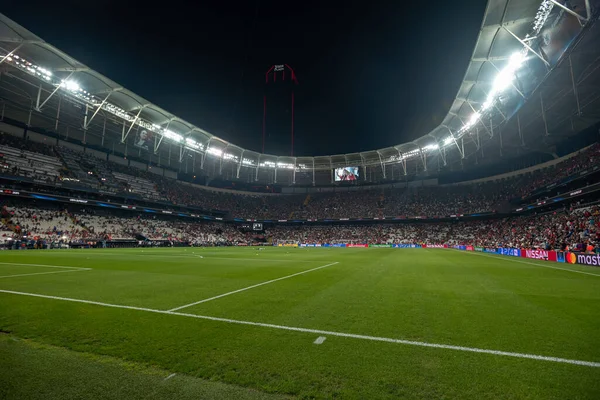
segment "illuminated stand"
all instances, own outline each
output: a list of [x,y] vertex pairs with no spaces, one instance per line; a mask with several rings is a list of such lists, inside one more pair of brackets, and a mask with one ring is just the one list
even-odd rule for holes
[[[187,172],[189,160],[193,171],[196,164],[208,174],[221,175],[225,169],[233,178],[271,183],[296,184],[296,174],[300,172],[299,184],[324,184],[332,178],[334,168],[359,165],[365,181],[393,180],[403,175],[413,175],[430,170],[432,166],[451,165],[472,156],[483,157],[484,145],[495,151],[527,145],[530,149],[547,138],[558,137],[561,132],[582,130],[597,121],[597,96],[598,18],[599,0],[564,1],[554,0],[489,0],[477,41],[466,72],[453,103],[441,124],[412,141],[384,148],[346,154],[302,157],[270,155],[243,148],[220,138],[178,117],[125,88],[51,45],[0,13],[0,120],[13,119],[28,127],[60,133],[58,128],[67,127],[67,138],[87,143],[93,139],[109,152],[127,155],[127,142],[139,130],[146,130],[154,139],[153,148],[145,156],[150,161]],[[292,78],[290,69],[283,65],[267,73],[268,84],[279,82],[284,72],[286,82]]]

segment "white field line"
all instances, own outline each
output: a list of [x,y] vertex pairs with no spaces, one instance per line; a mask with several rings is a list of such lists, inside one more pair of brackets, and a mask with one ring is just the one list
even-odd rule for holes
[[488,257],[500,260],[503,260],[517,262],[525,264],[532,265],[540,267],[566,271],[576,273],[584,274],[593,276],[600,277],[600,274],[596,274],[583,271],[573,270],[572,269],[556,267],[548,265],[544,265],[536,263],[521,260],[517,257],[511,256],[505,256],[503,257],[499,255],[497,256],[492,255],[478,252],[466,252],[464,253]]
[[522,353],[511,352],[470,347],[424,342],[355,334],[287,326],[222,318],[216,317],[183,313],[138,307],[105,303],[93,301],[46,295],[31,293],[6,290],[0,290],[1,293],[26,296],[49,299],[81,303],[113,308],[150,312],[160,314],[193,318],[233,324],[252,326],[320,335],[340,337],[364,340],[432,348],[452,350],[518,358],[569,364],[596,368],[600,368],[600,362],[578,360]]
[[23,266],[34,266],[38,267],[57,268],[67,269],[82,270],[88,270],[92,268],[89,268],[80,267],[66,266],[52,265],[42,264],[34,264],[22,263],[4,262],[0,262],[0,265],[4,265]]
[[51,274],[66,273],[70,273],[84,271],[88,271],[92,269],[90,268],[83,268],[85,269],[69,270],[60,271],[44,272],[34,273],[18,274],[2,276],[0,276],[0,279],[6,278],[21,277],[27,276],[42,275]]
[[[125,257],[130,256],[136,257],[141,256],[163,258],[188,258],[186,259],[200,258],[200,256],[205,259],[215,259],[230,260],[247,261],[286,262],[305,263],[328,262],[323,260],[306,260],[284,259],[258,258],[221,257],[206,256],[201,253],[193,253],[188,255],[178,254],[174,255],[164,254],[144,254],[124,253],[102,252],[104,251],[94,252],[85,249],[80,253],[72,253],[70,254],[80,256],[85,252],[92,255],[104,255]],[[65,256],[65,253],[61,254]]]
[[166,381],[172,378],[177,374],[175,373],[173,373],[167,376],[167,377],[162,380],[165,381]]
[[236,290],[212,297],[178,307],[168,310],[170,312],[176,311],[196,305],[214,300],[234,294],[258,287],[279,281],[318,270],[334,265],[338,264],[338,262],[334,262],[329,264],[296,273],[278,278],[263,282],[243,288]]

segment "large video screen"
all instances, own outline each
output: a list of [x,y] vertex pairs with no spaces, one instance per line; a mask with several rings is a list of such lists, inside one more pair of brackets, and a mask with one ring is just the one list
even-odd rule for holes
[[345,167],[343,168],[336,168],[335,171],[335,181],[354,181],[358,180],[359,174],[359,168],[357,167]]
[[141,148],[145,150],[150,150],[148,149],[152,147],[153,133],[145,129],[140,129],[136,134],[134,144],[135,147]]

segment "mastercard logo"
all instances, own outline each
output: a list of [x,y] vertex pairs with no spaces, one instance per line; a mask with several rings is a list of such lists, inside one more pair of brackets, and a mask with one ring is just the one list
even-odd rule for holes
[[577,259],[576,255],[574,253],[570,253],[570,252],[566,254],[566,261],[571,264],[575,264]]

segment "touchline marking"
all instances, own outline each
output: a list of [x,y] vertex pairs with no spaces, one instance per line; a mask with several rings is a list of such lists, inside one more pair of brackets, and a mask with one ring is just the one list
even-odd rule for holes
[[329,264],[296,273],[282,277],[263,282],[250,286],[226,293],[185,305],[168,310],[169,312],[173,312],[196,305],[207,302],[224,297],[241,292],[258,287],[279,281],[297,276],[328,267],[333,265],[338,264],[338,262],[334,262]]
[[543,265],[536,263],[515,259],[513,259],[518,257],[509,257],[501,258],[499,255],[498,257],[491,255],[482,253],[474,252],[467,252],[467,254],[472,254],[476,255],[489,257],[494,259],[518,262],[520,263],[532,265],[540,267],[561,270],[576,273],[584,274],[593,276],[600,277],[600,274],[596,274],[583,271],[574,270],[565,268],[555,267],[547,265]]
[[82,269],[70,270],[62,271],[42,272],[36,273],[16,274],[12,275],[0,276],[0,279],[6,278],[19,277],[27,276],[40,275],[52,274],[65,273],[70,273],[84,271],[88,271],[92,269],[90,268],[86,268]]
[[577,365],[596,368],[600,368],[600,362],[577,360],[531,354],[476,348],[461,346],[432,343],[389,338],[320,330],[287,326],[231,319],[152,309],[140,307],[112,304],[86,300],[61,297],[31,293],[6,290],[0,289],[0,293],[4,293],[18,295],[42,298],[80,303],[115,308],[149,312],[158,314],[178,316],[242,325],[253,326],[306,333],[383,342],[416,346],[460,351],[495,355],[544,361]]
[[34,264],[18,263],[4,262],[0,262],[0,265],[4,265],[23,266],[35,266],[39,267],[56,268],[70,269],[81,270],[88,270],[92,268],[89,268],[80,267],[66,266],[50,265],[42,264]]

